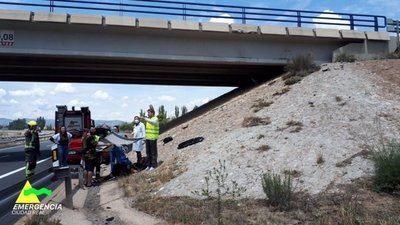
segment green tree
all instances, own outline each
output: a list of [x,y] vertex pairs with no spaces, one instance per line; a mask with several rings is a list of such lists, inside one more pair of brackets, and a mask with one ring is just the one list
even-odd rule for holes
[[175,118],[178,118],[180,113],[180,110],[178,106],[175,106]]
[[132,131],[133,129],[133,123],[130,123],[124,122],[119,125],[120,131]]
[[44,117],[39,117],[39,119],[38,117],[36,121],[38,125],[38,127],[40,127],[41,129],[45,129],[44,128],[46,124],[46,121]]
[[45,130],[53,130],[52,124],[47,125],[45,126]]
[[19,119],[19,118],[16,120],[12,120],[14,121],[9,122],[8,129],[11,130],[22,130],[26,128],[27,126],[26,120],[24,119]]
[[196,105],[193,107],[193,111],[194,110],[198,108],[200,107]]
[[142,109],[141,109],[139,114],[141,118],[142,117],[145,117],[146,115],[144,110]]
[[169,121],[169,118],[167,116],[167,111],[165,109],[164,105],[161,105],[158,110],[158,114],[157,117],[159,121],[160,128],[165,126]]
[[181,116],[185,115],[188,111],[187,107],[186,106],[182,106],[181,109]]

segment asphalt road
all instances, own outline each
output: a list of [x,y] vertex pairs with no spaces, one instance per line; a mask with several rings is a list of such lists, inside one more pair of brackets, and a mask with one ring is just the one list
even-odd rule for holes
[[[20,181],[24,179],[24,173],[22,173],[23,177],[19,176],[21,171],[15,172],[19,169],[25,166],[25,157],[24,146],[14,146],[16,147],[11,147],[0,149],[0,191],[4,188],[3,180],[7,180],[7,183],[17,183],[14,181]],[[43,154],[38,158],[38,162],[39,162],[50,157],[50,153],[51,143],[50,141],[42,141],[40,144],[40,152]],[[40,165],[45,164],[51,165],[45,161],[39,163],[35,173],[41,172],[44,168]],[[51,161],[50,159],[46,161]],[[10,181],[10,177],[12,178]]]
[[[10,215],[11,210],[20,191],[25,183],[25,163],[24,146],[17,146],[13,147],[9,147],[0,149],[0,221],[6,221],[6,224],[12,224],[21,216]],[[49,186],[47,185],[55,186],[55,182],[51,182],[52,174],[49,170],[52,164],[50,157],[52,143],[49,141],[41,141],[41,155],[38,159],[35,174],[30,180],[32,185],[43,186]],[[54,187],[48,187],[52,189]]]

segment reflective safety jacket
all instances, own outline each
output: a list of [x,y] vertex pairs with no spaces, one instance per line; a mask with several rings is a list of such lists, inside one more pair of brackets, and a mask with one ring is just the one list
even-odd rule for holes
[[37,131],[27,130],[24,135],[25,135],[25,150],[33,150],[40,151],[40,142],[39,135]]
[[146,124],[146,131],[145,138],[148,140],[157,140],[159,136],[159,122],[157,117],[155,116],[154,116],[150,118],[145,118]]

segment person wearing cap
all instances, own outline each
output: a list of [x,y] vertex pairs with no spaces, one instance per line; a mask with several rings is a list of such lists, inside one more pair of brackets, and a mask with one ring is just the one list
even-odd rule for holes
[[140,121],[140,117],[139,116],[135,116],[134,119],[134,129],[132,133],[134,138],[136,141],[134,144],[134,149],[137,155],[137,164],[139,165],[141,161],[142,157],[142,155],[141,153],[143,149],[145,134],[145,125]]
[[26,178],[30,177],[30,176],[34,175],[34,171],[36,167],[37,162],[37,158],[41,155],[40,150],[40,146],[39,133],[38,135],[39,130],[36,121],[29,121],[28,124],[28,130],[24,133],[25,139],[25,174]]
[[157,158],[158,154],[157,149],[157,140],[159,136],[159,123],[158,119],[155,115],[155,113],[154,108],[150,105],[149,109],[147,110],[148,116],[149,117],[143,117],[142,119],[146,122],[145,133],[145,137],[146,153],[148,161],[148,163],[147,161],[148,167],[145,169],[150,171],[154,170],[157,166]]

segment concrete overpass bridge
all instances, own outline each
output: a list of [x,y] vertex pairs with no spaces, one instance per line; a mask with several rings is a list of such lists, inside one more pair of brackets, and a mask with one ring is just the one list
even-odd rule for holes
[[[345,52],[363,57],[369,57],[386,54],[390,51],[391,42],[387,32],[379,32],[379,28],[386,26],[386,17],[371,16],[372,20],[366,15],[360,19],[354,19],[355,15],[350,14],[349,29],[358,26],[375,28],[373,31],[343,30],[282,26],[258,25],[241,23],[217,23],[170,19],[152,19],[127,16],[58,13],[51,12],[20,10],[0,10],[0,35],[2,39],[0,49],[0,80],[7,81],[85,82],[157,84],[240,86],[269,79],[280,73],[288,60],[298,55],[311,54],[318,63],[331,62],[334,54]],[[51,1],[50,11],[54,11],[57,1]],[[23,6],[33,6],[28,3],[7,3]],[[303,23],[308,23],[296,13]],[[94,3],[89,1],[83,1],[82,4]],[[125,9],[128,13],[133,10]],[[368,25],[367,20],[373,24]],[[0,1],[0,6],[5,3]],[[298,11],[304,13],[310,11]]]

